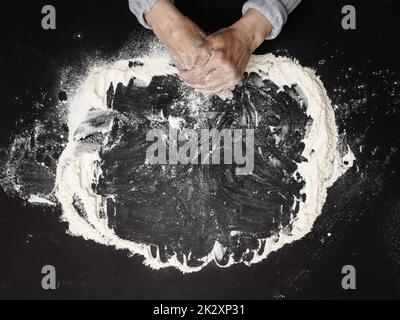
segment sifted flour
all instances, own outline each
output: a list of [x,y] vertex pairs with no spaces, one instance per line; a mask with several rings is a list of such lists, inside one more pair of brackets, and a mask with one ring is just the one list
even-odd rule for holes
[[[192,272],[200,270],[211,261],[217,261],[224,253],[224,246],[216,240],[212,250],[201,259],[202,265],[194,267],[187,266],[187,256],[182,263],[174,254],[165,262],[161,261],[159,254],[152,254],[149,245],[122,239],[108,226],[105,199],[93,191],[93,185],[97,183],[102,173],[99,165],[102,143],[93,142],[83,148],[78,140],[88,135],[93,128],[87,125],[87,121],[93,112],[93,108],[107,112],[114,112],[107,107],[107,92],[112,83],[114,89],[119,82],[126,86],[134,76],[137,80],[137,84],[146,87],[154,76],[171,75],[177,73],[165,56],[148,56],[135,59],[138,63],[134,65],[127,60],[119,61],[110,66],[94,69],[80,87],[70,104],[68,124],[69,130],[69,141],[58,162],[56,181],[56,195],[63,208],[63,219],[69,223],[69,231],[72,235],[79,236],[107,245],[111,245],[119,249],[127,249],[133,254],[139,254],[145,258],[145,264],[155,269],[172,266],[184,272]],[[306,195],[305,201],[297,201],[300,205],[298,213],[291,221],[292,228],[290,232],[282,228],[278,234],[265,239],[259,239],[259,246],[249,264],[258,262],[266,258],[268,254],[279,249],[287,244],[300,239],[312,230],[313,224],[320,213],[326,198],[328,188],[353,164],[354,156],[348,147],[348,153],[342,156],[338,150],[338,135],[333,108],[322,83],[312,70],[301,66],[297,62],[285,57],[277,57],[270,55],[252,56],[246,72],[256,72],[264,79],[268,79],[280,87],[296,85],[300,89],[307,106],[307,115],[313,120],[307,131],[304,141],[305,146],[302,156],[308,161],[299,163],[297,173],[306,181],[302,193]],[[106,135],[111,129],[112,121],[105,121],[102,126],[96,128],[96,132],[101,132]],[[81,200],[78,211],[76,204],[77,196]],[[235,263],[232,256],[226,266]]]

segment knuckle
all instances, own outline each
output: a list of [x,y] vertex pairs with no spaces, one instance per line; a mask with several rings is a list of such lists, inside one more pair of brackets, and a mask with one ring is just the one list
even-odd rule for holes
[[228,59],[224,59],[222,62],[222,65],[223,67],[226,71],[231,73],[235,71],[235,67],[233,63],[229,60]]
[[241,74],[240,74],[237,72],[236,71],[233,79],[235,83],[236,84],[240,82],[242,78]]
[[225,59],[225,56],[223,52],[221,51],[216,51],[214,54],[214,55],[216,62],[223,63]]

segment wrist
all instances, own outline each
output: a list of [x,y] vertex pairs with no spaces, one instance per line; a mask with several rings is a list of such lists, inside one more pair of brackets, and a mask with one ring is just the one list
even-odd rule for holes
[[239,29],[244,32],[247,36],[250,42],[251,50],[254,51],[257,47],[261,45],[271,32],[272,30],[272,25],[265,16],[258,11],[254,9],[249,9],[232,27]]
[[159,36],[163,34],[168,34],[172,32],[180,22],[184,21],[185,18],[169,0],[158,0],[148,13],[145,14],[145,19],[156,35]]

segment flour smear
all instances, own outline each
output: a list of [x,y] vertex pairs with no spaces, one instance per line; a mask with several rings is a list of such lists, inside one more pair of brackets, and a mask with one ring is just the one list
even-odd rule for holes
[[[142,86],[148,86],[153,76],[172,75],[177,73],[166,56],[146,56],[134,59],[137,63],[133,64],[128,60],[122,60],[108,66],[93,69],[78,89],[69,106],[69,141],[58,162],[56,178],[56,196],[63,209],[62,219],[69,223],[69,234],[121,249],[129,250],[133,255],[143,255],[145,264],[154,269],[172,266],[185,273],[198,271],[212,261],[218,264],[218,258],[224,254],[223,245],[216,240],[212,250],[205,256],[200,259],[201,265],[194,267],[188,266],[186,262],[189,257],[184,257],[183,263],[173,254],[166,262],[161,260],[159,254],[151,251],[150,244],[138,243],[122,239],[108,226],[106,199],[94,192],[93,187],[97,182],[102,173],[99,165],[102,144],[97,142],[83,148],[78,139],[87,135],[93,130],[86,122],[94,110],[113,112],[107,109],[107,91],[112,83],[114,89],[119,82],[126,86],[133,77]],[[321,213],[327,194],[327,189],[349,168],[353,165],[354,156],[348,147],[346,154],[339,154],[339,141],[334,112],[330,100],[322,83],[311,69],[304,68],[295,61],[286,57],[279,57],[270,54],[252,56],[247,68],[247,72],[255,72],[265,79],[269,79],[280,87],[296,85],[299,89],[307,106],[307,115],[313,120],[307,130],[304,142],[305,146],[302,156],[308,160],[297,164],[298,168],[294,176],[298,174],[306,181],[301,193],[306,195],[305,201],[292,200],[300,205],[298,213],[291,221],[291,231],[282,228],[279,233],[265,239],[258,239],[259,249],[253,250],[254,256],[248,264],[260,262],[273,252],[292,242],[300,239],[310,232],[316,219]],[[97,132],[101,131],[106,137],[113,123],[109,121],[96,128]],[[231,256],[225,267],[236,263]],[[76,201],[77,196],[80,200],[80,210],[77,210]]]

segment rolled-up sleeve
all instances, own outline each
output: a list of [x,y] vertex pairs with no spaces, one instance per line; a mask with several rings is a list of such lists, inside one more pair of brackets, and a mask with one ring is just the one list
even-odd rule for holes
[[129,2],[129,7],[130,9],[134,14],[142,25],[150,30],[150,26],[146,23],[144,16],[144,14],[150,11],[150,10],[155,4],[158,0],[128,0]]
[[301,1],[302,0],[248,0],[244,5],[242,11],[244,15],[249,9],[256,9],[266,17],[272,25],[273,29],[267,39],[273,39],[277,37],[281,31],[284,24],[286,23],[289,13],[292,12]]

